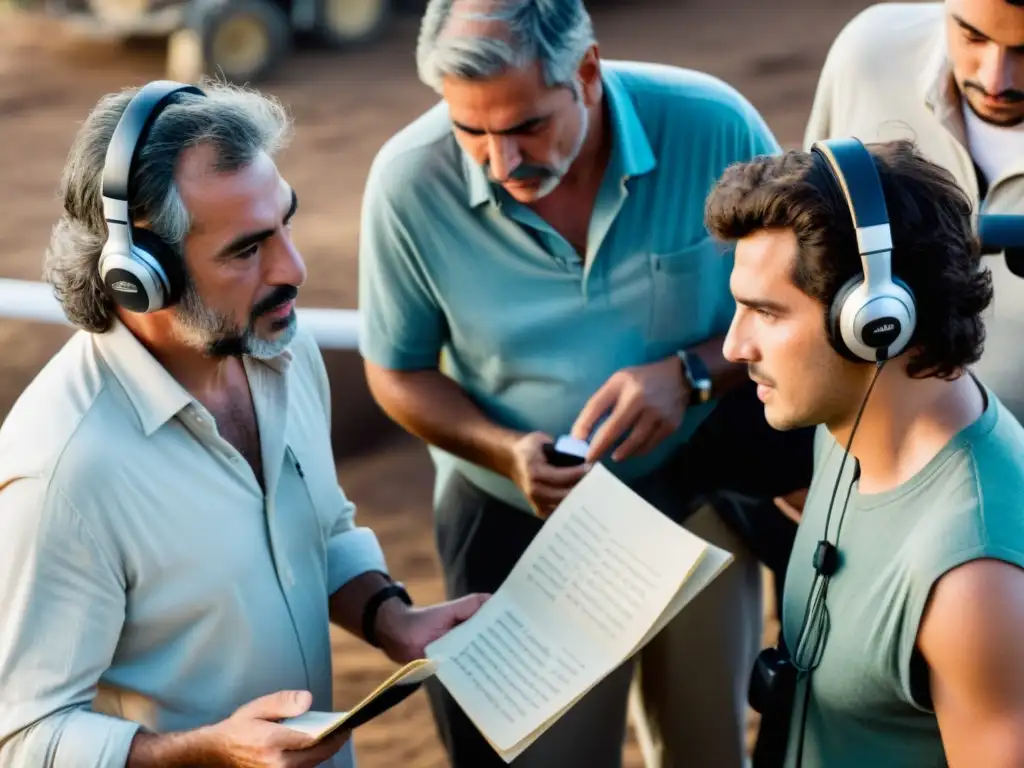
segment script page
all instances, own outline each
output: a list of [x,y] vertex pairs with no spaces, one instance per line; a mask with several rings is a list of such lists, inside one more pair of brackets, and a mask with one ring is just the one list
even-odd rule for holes
[[679,592],[670,602],[665,611],[648,631],[640,643],[640,648],[651,640],[656,635],[693,599],[701,592],[733,561],[734,555],[709,543],[704,556],[689,577]]
[[427,657],[438,661],[437,677],[498,752],[511,750],[528,737],[535,738],[572,702],[617,667],[640,644],[704,556],[708,544],[676,525],[630,490],[601,465],[596,465],[553,513],[500,588],[473,618],[427,647]]

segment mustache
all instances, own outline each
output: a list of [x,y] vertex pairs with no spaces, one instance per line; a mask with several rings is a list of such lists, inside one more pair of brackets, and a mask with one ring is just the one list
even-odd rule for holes
[[748,376],[755,381],[770,386],[775,386],[775,382],[772,378],[765,375],[753,364],[748,364]]
[[281,285],[275,287],[268,296],[258,302],[254,307],[251,313],[253,319],[257,318],[279,307],[283,304],[296,298],[298,291],[298,287],[291,285]]
[[545,180],[556,175],[556,172],[551,168],[544,165],[528,163],[523,163],[518,166],[510,173],[506,179],[498,179],[492,172],[490,163],[486,162],[483,167],[485,173],[488,179],[493,183],[501,183],[509,181],[522,180],[531,180],[536,179]]
[[978,83],[967,81],[964,85],[965,90],[973,90],[992,99],[996,99],[1011,103],[1017,103],[1024,102],[1024,91],[1013,89],[1008,89],[997,94],[992,94],[988,92]]

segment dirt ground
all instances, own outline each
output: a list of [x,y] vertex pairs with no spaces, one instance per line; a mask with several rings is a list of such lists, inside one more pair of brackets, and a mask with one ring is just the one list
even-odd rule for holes
[[[310,270],[302,301],[307,306],[354,307],[356,303],[356,245],[361,189],[373,153],[390,134],[434,102],[434,94],[417,81],[413,62],[417,17],[402,14],[384,40],[370,50],[342,54],[312,51],[297,53],[265,88],[289,106],[298,126],[294,143],[280,165],[303,201],[294,231]],[[103,93],[162,76],[162,50],[159,46],[121,45],[77,39],[45,21],[0,16],[0,164],[6,184],[0,215],[0,277],[38,279],[42,254],[58,210],[55,191],[66,152],[78,124]],[[798,146],[821,62],[834,35],[866,3],[862,0],[775,0],[769,3],[733,0],[595,0],[591,5],[604,56],[658,61],[708,71],[735,85],[761,110],[784,146]],[[431,467],[421,446],[406,438],[340,462],[339,476],[350,497],[359,502],[362,522],[377,529],[394,571],[421,604],[443,597],[431,535],[430,500]],[[356,743],[362,768],[432,768],[445,765],[423,696],[418,695],[359,731]],[[24,385],[68,335],[67,329],[0,320],[0,419]],[[391,668],[387,660],[338,635],[335,687],[337,707],[345,707],[373,688]],[[629,767],[642,765],[632,742],[626,752]]]

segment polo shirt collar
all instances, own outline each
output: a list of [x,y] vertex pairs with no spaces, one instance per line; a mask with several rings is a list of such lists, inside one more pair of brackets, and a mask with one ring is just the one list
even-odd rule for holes
[[617,73],[605,71],[603,75],[604,90],[608,99],[613,135],[613,144],[610,162],[615,164],[625,179],[643,175],[653,170],[656,166],[655,158],[646,132],[640,120],[630,95]]
[[482,167],[474,161],[470,155],[460,147],[464,170],[468,185],[468,200],[471,208],[476,208],[485,203],[494,201],[493,190]]
[[[108,332],[94,335],[94,344],[124,390],[140,421],[144,434],[148,437],[184,409],[197,401],[166,369],[124,324],[115,317],[112,328]],[[288,349],[274,358],[260,361],[280,374],[286,371],[292,355]]]
[[[656,162],[648,137],[641,123],[629,94],[616,73],[605,70],[602,75],[605,96],[608,101],[613,144],[608,166],[617,170],[626,179],[648,173],[655,168]],[[468,201],[471,207],[475,208],[485,203],[495,201],[494,190],[483,169],[463,150],[462,159],[468,190]]]

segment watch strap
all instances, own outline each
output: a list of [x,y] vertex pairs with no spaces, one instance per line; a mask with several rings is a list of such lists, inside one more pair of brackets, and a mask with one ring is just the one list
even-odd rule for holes
[[377,637],[375,627],[377,615],[382,604],[392,597],[399,597],[407,606],[412,604],[411,598],[403,585],[397,581],[385,586],[372,595],[364,606],[362,623],[363,637],[370,645],[377,648],[381,647]]
[[699,355],[682,350],[676,352],[681,362],[684,377],[689,389],[689,404],[694,405],[707,402],[712,399],[712,383],[709,370]]

